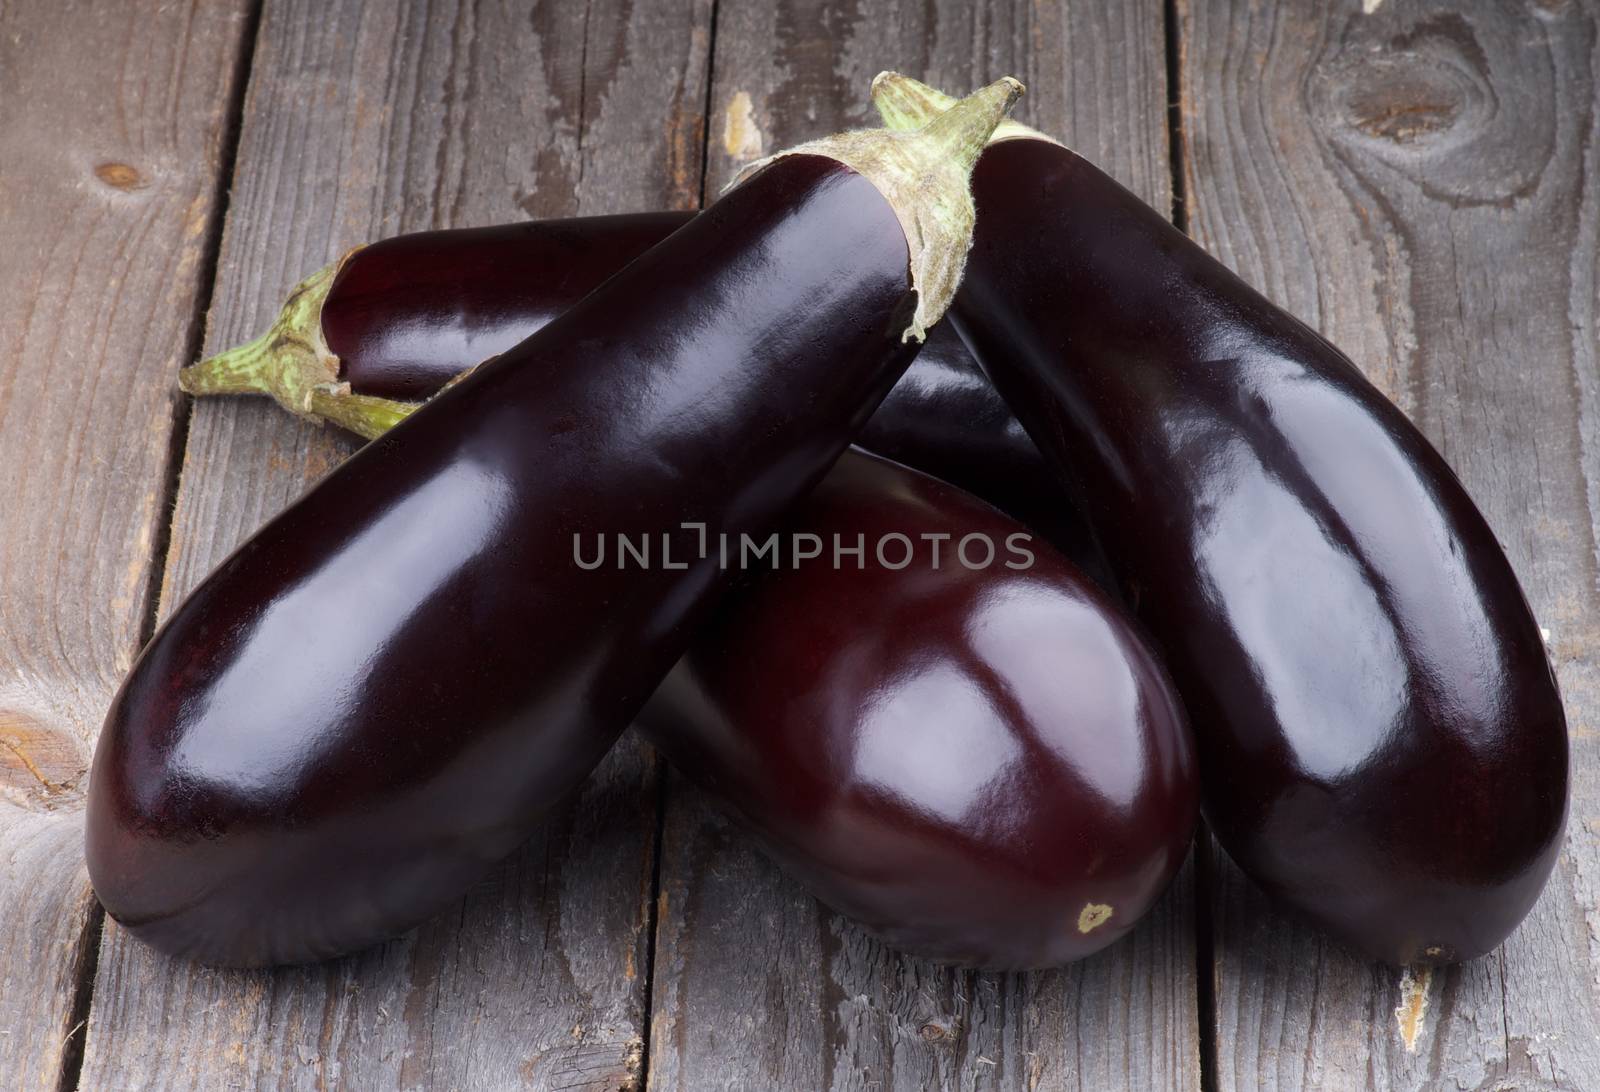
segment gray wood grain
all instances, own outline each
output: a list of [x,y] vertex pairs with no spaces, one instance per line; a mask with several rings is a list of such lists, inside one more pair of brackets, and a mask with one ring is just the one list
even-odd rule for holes
[[1600,1089],[1600,604],[1597,600],[1600,385],[1596,367],[1597,274],[1600,270],[1600,125],[1596,97],[1600,9],[1592,0],[1504,3],[1357,3],[1180,2],[1181,88],[1191,229],[1204,245],[1340,345],[1416,420],[1456,468],[1504,542],[1551,642],[1573,729],[1573,804],[1565,853],[1535,912],[1498,952],[1423,980],[1370,964],[1278,913],[1224,860],[1214,901],[1219,1089]]
[[[669,785],[663,842],[649,1058],[650,1087],[661,1090],[761,1089],[1199,1089],[1192,869],[1186,869],[1167,897],[1133,935],[1096,957],[1064,970],[1020,976],[957,972],[893,953],[814,901],[709,809],[702,795],[676,776]],[[1162,8],[1155,0],[1119,4],[809,3],[767,0],[719,6],[708,153],[711,195],[747,161],[800,140],[867,121],[866,88],[876,71],[896,67],[957,90],[1015,73],[1030,86],[1020,116],[1071,140],[1161,209],[1170,204]]]
[[969,90],[1000,75],[1015,75],[1028,87],[1013,116],[1072,144],[1159,209],[1171,205],[1163,15],[1160,0],[1142,0],[1106,5],[1080,0],[1030,4],[1013,0],[937,0],[922,6],[898,0],[858,0],[830,5],[787,0],[727,4],[719,8],[708,148],[708,197],[713,196],[749,161],[805,139],[851,127],[878,124],[866,92],[877,72],[890,68],[945,85],[951,91]]
[[[710,35],[710,4],[507,4],[272,1],[263,12],[206,345],[211,352],[258,332],[294,281],[355,243],[404,230],[692,204],[699,193],[702,119]],[[389,945],[326,965],[252,973],[214,971],[162,958],[108,924],[100,959],[81,1086],[96,1089],[619,1089],[640,1085],[656,807],[655,774],[641,747],[620,747],[570,808],[450,912]],[[350,441],[299,423],[261,400],[197,404],[186,448],[160,607],[165,613],[232,547],[352,449]]]
[[241,3],[168,4],[156,12],[82,4],[0,5],[0,699],[0,1045],[0,1088],[55,1089],[71,1043],[82,1041],[73,1010],[97,918],[82,861],[82,808],[87,766],[105,706],[136,650],[147,602],[156,531],[168,500],[165,474],[176,403],[164,380],[194,337],[245,8]]

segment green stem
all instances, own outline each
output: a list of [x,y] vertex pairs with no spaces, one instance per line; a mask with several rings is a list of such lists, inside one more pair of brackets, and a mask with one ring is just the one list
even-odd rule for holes
[[386,399],[373,396],[355,394],[349,391],[347,383],[313,388],[310,398],[310,416],[314,419],[334,424],[368,439],[374,439],[398,424],[423,404]]
[[311,275],[293,289],[272,327],[256,339],[179,371],[179,388],[195,396],[254,393],[269,395],[290,412],[303,416],[313,416],[313,391],[339,386],[339,359],[329,351],[321,334],[321,312],[329,290],[345,258]]
[[266,394],[295,415],[320,423],[331,423],[369,439],[377,438],[421,405],[354,393],[339,377],[340,361],[328,348],[321,332],[322,310],[338,272],[355,251],[351,250],[338,261],[305,279],[293,289],[271,328],[256,339],[179,371],[179,387],[191,395]]
[[[875,77],[871,89],[871,101],[888,129],[903,131],[922,128],[954,107],[959,100],[926,84],[899,73],[885,71]],[[1051,140],[1043,134],[1010,118],[1005,118],[999,122],[988,139],[988,144],[1022,137]]]

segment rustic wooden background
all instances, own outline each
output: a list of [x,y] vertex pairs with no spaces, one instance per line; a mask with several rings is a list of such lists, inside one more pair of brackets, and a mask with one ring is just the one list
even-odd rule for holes
[[[562,2],[287,0],[0,1],[0,1088],[15,1089],[1064,1089],[1600,1089],[1600,332],[1599,0],[980,0],[566,0]],[[352,448],[255,400],[187,404],[172,387],[178,365],[257,332],[292,283],[354,243],[403,230],[699,204],[751,157],[864,119],[868,78],[891,66],[961,89],[1013,72],[1030,86],[1019,116],[1066,139],[1163,210],[1267,293],[1344,345],[1444,450],[1500,533],[1550,636],[1571,716],[1575,790],[1566,851],[1539,907],[1499,952],[1466,966],[1416,977],[1367,963],[1270,907],[1209,844],[1137,933],[1096,958],[1058,972],[1007,976],[953,972],[889,953],[798,891],[636,742],[625,743],[570,811],[442,918],[391,945],[321,967],[229,974],[167,961],[129,940],[97,910],[80,857],[84,775],[105,704],[157,619],[225,552]]]

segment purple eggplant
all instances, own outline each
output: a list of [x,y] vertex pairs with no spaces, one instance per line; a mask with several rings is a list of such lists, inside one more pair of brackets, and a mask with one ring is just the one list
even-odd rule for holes
[[[1537,625],[1497,539],[1450,468],[1418,430],[1334,346],[1268,301],[1095,166],[1043,135],[1007,122],[973,172],[979,219],[966,279],[952,314],[957,330],[1045,454],[1098,536],[1126,599],[1150,627],[1181,693],[1198,741],[1206,817],[1229,855],[1267,891],[1371,956],[1397,964],[1471,959],[1496,947],[1532,908],[1559,853],[1568,803],[1568,742],[1562,703]],[[937,115],[949,99],[905,77],[884,75],[873,95],[890,125],[917,124]]]
[[[811,891],[900,949],[944,963],[1012,970],[1056,965],[1087,956],[1123,936],[1154,903],[1186,856],[1198,813],[1197,770],[1181,707],[1162,667],[1121,607],[1067,559],[976,497],[904,466],[855,450],[846,453],[788,521],[788,537],[733,548],[755,557],[757,573],[721,604],[635,722],[652,742]],[[586,549],[592,562],[607,548],[597,541]]]
[[[677,660],[731,575],[711,556],[690,556],[695,524],[710,536],[766,533],[825,473],[909,362],[919,337],[954,292],[972,221],[966,175],[987,134],[1021,88],[1005,79],[916,134],[848,133],[783,153],[541,331],[473,372],[350,459],[245,543],[195,590],[158,631],[114,699],[96,753],[88,795],[87,850],[90,878],[107,912],[135,935],[163,950],[218,964],[257,965],[333,957],[403,932],[458,897],[589,773]],[[677,545],[678,566],[582,566],[576,541],[600,532]]]
[[848,452],[790,522],[822,556],[782,571],[761,572],[716,614],[645,709],[639,725],[671,761],[757,834],[770,853],[811,891],[902,950],[952,964],[1003,969],[1048,967],[1090,955],[1125,934],[1164,890],[1187,855],[1199,809],[1197,771],[1181,705],[1150,647],[1113,600],[1065,559],[999,512],[943,482],[869,455]]
[[[193,395],[265,393],[302,416],[339,425],[369,439],[382,433],[465,370],[516,345],[586,296],[609,277],[689,221],[691,212],[655,212],[532,222],[407,234],[356,248],[296,286],[271,330],[253,341],[182,370],[180,384]],[[933,327],[913,363],[854,440],[861,446],[972,491],[1045,535],[1107,583],[1084,524],[1065,506],[1047,463],[947,323]]]

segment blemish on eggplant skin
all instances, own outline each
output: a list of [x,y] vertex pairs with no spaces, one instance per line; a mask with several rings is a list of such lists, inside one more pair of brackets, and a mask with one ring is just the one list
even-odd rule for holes
[[137,169],[130,165],[122,162],[109,161],[97,165],[94,169],[95,176],[103,183],[112,188],[124,191],[130,191],[143,188],[146,184],[145,179]]
[[1098,903],[1089,903],[1084,906],[1078,918],[1078,929],[1081,934],[1086,934],[1104,924],[1112,918],[1114,911],[1110,905]]
[[754,116],[753,100],[748,92],[742,90],[736,92],[730,100],[726,112],[723,139],[725,151],[729,157],[739,161],[748,161],[762,157],[765,153],[764,138]]
[[1408,1053],[1416,1053],[1418,1039],[1424,1026],[1433,971],[1430,966],[1408,967],[1404,970],[1399,984],[1400,1002],[1394,1011],[1401,1039]]

